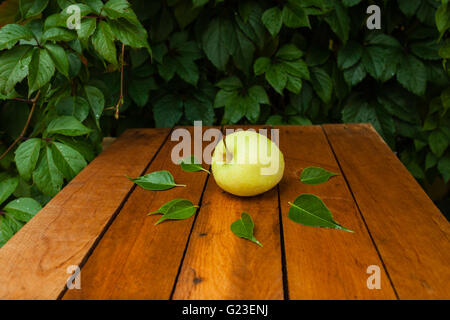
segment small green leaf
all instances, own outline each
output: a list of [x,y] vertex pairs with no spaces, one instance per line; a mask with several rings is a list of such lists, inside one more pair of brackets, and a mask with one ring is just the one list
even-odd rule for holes
[[183,199],[175,199],[168,202],[162,206],[157,210],[149,213],[148,215],[157,214],[159,213],[164,215],[154,224],[156,225],[166,220],[180,220],[189,218],[193,216],[197,210],[198,206],[194,205],[191,201]]
[[308,167],[304,169],[303,168],[300,179],[302,183],[313,185],[320,184],[325,182],[329,180],[330,177],[338,175],[337,173],[330,172],[322,168],[318,167]]
[[450,180],[450,157],[448,156],[446,157],[444,157],[439,160],[438,167],[439,172],[441,173],[446,183]]
[[53,142],[51,148],[52,146],[53,159],[57,167],[68,181],[74,178],[87,164],[84,158],[79,152],[64,144],[57,142]]
[[5,49],[10,49],[20,40],[29,40],[33,39],[33,35],[31,31],[27,28],[21,25],[15,24],[8,24],[0,28],[0,50]]
[[41,139],[37,138],[33,138],[25,141],[21,143],[15,152],[15,159],[16,165],[20,175],[26,180],[29,180],[38,160],[41,146]]
[[47,134],[60,134],[68,136],[79,136],[88,134],[92,131],[85,126],[73,116],[60,116],[50,122],[47,128]]
[[57,27],[55,27],[47,30],[46,30],[42,36],[42,40],[43,42],[50,41],[61,41],[68,42],[73,40],[77,37],[76,33],[73,32],[66,29],[61,28]]
[[262,247],[263,245],[253,236],[254,225],[253,221],[251,217],[248,213],[242,211],[241,218],[231,224],[231,228],[230,226],[232,232],[239,237],[249,240],[257,244]]
[[434,154],[438,157],[440,157],[443,155],[449,144],[449,141],[447,136],[440,130],[435,130],[437,131],[434,131],[429,135],[428,140],[430,148]]
[[1,204],[14,192],[17,187],[19,182],[18,177],[9,177],[7,176],[6,178],[1,180],[0,183],[0,204]]
[[268,30],[272,36],[276,36],[279,32],[281,28],[282,24],[282,13],[281,11],[278,7],[274,7],[269,9],[264,12],[261,18],[263,23]]
[[67,77],[68,77],[69,69],[69,62],[68,57],[65,51],[61,46],[53,44],[45,44],[45,47],[49,54],[56,68],[59,72]]
[[29,91],[29,95],[33,92],[39,89],[49,82],[53,75],[55,71],[55,66],[48,51],[45,49],[35,48],[33,52],[32,58],[29,67],[29,75],[28,79]]
[[135,183],[143,188],[147,190],[160,191],[167,190],[177,186],[181,186],[185,187],[187,185],[180,184],[176,184],[172,175],[169,171],[164,170],[162,171],[156,171],[134,179],[129,177],[128,178]]
[[10,202],[4,207],[4,211],[5,211],[11,216],[18,221],[27,222],[38,212],[42,209],[42,207],[39,202],[31,198],[19,198]]
[[102,57],[107,61],[114,65],[118,65],[116,49],[114,42],[115,37],[109,25],[105,21],[100,21],[91,39],[93,45],[95,49],[100,55]]
[[51,148],[47,147],[41,153],[40,158],[38,162],[37,168],[33,172],[33,181],[37,188],[45,194],[45,195],[52,196],[56,195],[61,189],[63,182],[63,177],[61,173],[56,166],[54,162],[52,153]]
[[295,199],[294,203],[288,202],[291,206],[290,210],[288,215],[291,220],[297,223],[307,226],[320,227],[331,228],[352,232],[354,232],[340,225],[334,220],[330,211],[322,201],[320,198],[312,194],[302,194]]
[[88,86],[84,86],[84,91],[92,111],[96,120],[99,120],[103,112],[103,111],[105,104],[105,99],[103,93],[97,87],[86,85]]
[[191,155],[190,157],[187,157],[181,160],[180,165],[180,166],[183,171],[190,172],[206,171],[209,175],[210,172],[206,169],[203,168],[198,160],[195,156]]

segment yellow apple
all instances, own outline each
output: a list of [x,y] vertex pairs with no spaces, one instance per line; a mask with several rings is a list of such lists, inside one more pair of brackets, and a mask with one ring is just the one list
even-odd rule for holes
[[216,145],[212,158],[212,173],[217,184],[224,190],[232,194],[239,196],[254,196],[265,192],[277,185],[282,178],[284,170],[284,158],[282,153],[274,142],[262,135],[254,131],[249,130],[245,131],[238,131],[226,136],[224,145],[223,139]]

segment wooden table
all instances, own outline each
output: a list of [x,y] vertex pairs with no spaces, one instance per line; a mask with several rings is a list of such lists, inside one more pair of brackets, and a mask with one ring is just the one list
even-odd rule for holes
[[[190,173],[183,171],[171,161],[171,150],[179,142],[170,140],[171,129],[133,129],[127,131],[72,181],[0,250],[0,299],[343,299],[450,299],[450,225],[406,169],[369,124],[350,125],[296,126],[280,127],[280,147],[285,156],[286,166],[284,177],[279,186],[258,197],[240,198],[224,193],[216,184],[213,177],[204,172]],[[314,193],[324,201],[340,224],[355,231],[351,233],[335,230],[302,226],[288,219],[289,202],[302,193]],[[170,221],[154,226],[158,216],[145,215],[173,198],[186,198],[200,206],[195,216],[183,221]],[[162,192],[148,191],[133,185],[124,175],[135,176],[158,170],[170,170],[178,183],[188,184],[187,188],[176,188]],[[230,224],[239,218],[242,211],[249,212],[257,223],[254,235],[264,244],[262,248],[231,233]],[[299,181],[300,172],[307,166],[320,166],[340,175],[321,185],[305,185]],[[73,265],[81,267],[81,289],[67,290],[68,268]],[[368,289],[368,266],[378,266],[382,289]]]

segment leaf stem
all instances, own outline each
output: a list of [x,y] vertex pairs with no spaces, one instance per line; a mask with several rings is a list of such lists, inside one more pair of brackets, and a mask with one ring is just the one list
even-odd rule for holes
[[119,109],[120,107],[123,103],[123,78],[124,60],[124,54],[125,46],[126,45],[122,44],[121,57],[121,74],[120,72],[121,77],[120,94],[119,100],[118,101],[115,107],[115,119],[118,120],[119,118]]
[[202,168],[200,169],[208,173],[209,175],[210,173],[210,171],[204,168]]
[[181,187],[185,187],[188,185],[182,184],[175,184],[175,186]]
[[14,147],[24,136],[28,128],[37,103],[37,101],[40,95],[40,89],[32,100],[31,98],[30,102],[32,102],[32,106],[25,125],[22,131],[18,137],[16,139],[5,151],[0,157],[1,161]]

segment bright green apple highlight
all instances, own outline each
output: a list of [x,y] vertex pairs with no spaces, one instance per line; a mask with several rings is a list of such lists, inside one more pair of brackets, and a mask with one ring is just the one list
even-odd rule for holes
[[223,139],[219,142],[214,151],[212,159],[212,172],[216,182],[222,189],[232,194],[239,196],[254,196],[265,192],[277,185],[282,178],[284,170],[284,159],[283,155],[276,144],[265,136],[253,131],[238,131],[226,136],[224,145]]

